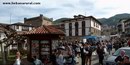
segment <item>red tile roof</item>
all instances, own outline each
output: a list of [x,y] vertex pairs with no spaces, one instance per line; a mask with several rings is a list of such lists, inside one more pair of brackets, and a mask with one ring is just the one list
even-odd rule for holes
[[25,35],[36,34],[59,34],[64,35],[64,32],[59,29],[58,29],[53,26],[49,25],[44,25],[42,26],[32,30],[25,33],[24,32]]

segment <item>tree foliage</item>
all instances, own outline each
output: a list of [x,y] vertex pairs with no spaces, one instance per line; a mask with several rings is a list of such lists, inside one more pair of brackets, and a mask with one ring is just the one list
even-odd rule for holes
[[52,23],[54,24],[58,24],[65,20],[69,19],[71,18],[61,18],[56,20]]
[[[6,61],[7,61],[7,51],[6,50],[9,46],[14,44],[14,40],[16,42],[16,44],[20,44],[21,42],[24,42],[25,37],[20,35],[14,29],[11,28],[10,25],[3,25],[3,24],[0,24],[0,31],[1,33],[4,33],[5,36],[4,38],[0,40],[0,45],[1,45],[1,53],[3,58],[3,65],[6,65]],[[3,46],[2,44],[6,45],[4,47]],[[18,45],[19,46],[19,45]],[[19,47],[18,47],[19,48]]]
[[7,44],[8,43],[6,43],[6,47],[7,47],[13,44],[13,41],[16,41],[18,43],[22,42],[25,38],[25,37],[18,34],[15,30],[10,27],[10,25],[0,25],[1,31],[2,32],[5,34],[5,38],[1,40],[0,41],[1,43],[0,44],[4,43],[7,42],[11,42]]

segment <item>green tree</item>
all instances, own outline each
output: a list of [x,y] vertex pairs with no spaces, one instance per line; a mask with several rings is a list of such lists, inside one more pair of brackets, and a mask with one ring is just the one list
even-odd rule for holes
[[[1,41],[0,39],[1,51],[3,63],[3,65],[6,65],[7,59],[7,48],[14,43],[13,42],[13,41],[17,41],[15,42],[17,43],[19,47],[18,46],[18,50],[21,49],[22,49],[20,45],[19,44],[24,41],[25,37],[18,34],[16,34],[18,33],[9,26],[11,25],[6,25],[0,24],[0,28],[3,33],[5,34],[5,39],[4,37]],[[4,48],[3,45],[3,44],[5,44]]]

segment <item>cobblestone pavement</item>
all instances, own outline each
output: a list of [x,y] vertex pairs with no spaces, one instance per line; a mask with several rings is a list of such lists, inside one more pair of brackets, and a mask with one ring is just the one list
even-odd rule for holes
[[98,59],[97,55],[93,55],[91,63],[93,64],[91,65],[100,65],[98,63]]
[[[92,59],[91,63],[93,63],[90,65],[99,65],[99,62],[98,57],[96,53],[96,52],[97,51],[93,52]],[[113,49],[110,53],[111,56],[112,54],[115,50]],[[104,59],[105,61],[107,57],[104,57]],[[108,54],[107,56],[109,56]]]

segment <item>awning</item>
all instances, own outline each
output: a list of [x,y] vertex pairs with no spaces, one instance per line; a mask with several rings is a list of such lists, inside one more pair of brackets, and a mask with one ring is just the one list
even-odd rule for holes
[[95,36],[84,36],[83,39],[97,39],[99,37]]

